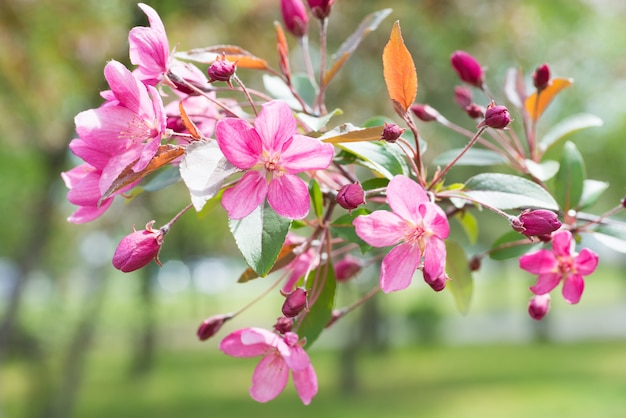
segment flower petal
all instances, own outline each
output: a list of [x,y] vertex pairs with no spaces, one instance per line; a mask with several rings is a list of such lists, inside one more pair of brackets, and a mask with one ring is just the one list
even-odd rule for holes
[[235,186],[224,191],[222,199],[222,204],[228,213],[229,219],[242,219],[254,211],[264,200],[267,195],[268,188],[266,179],[257,171],[253,170],[245,173]]
[[238,168],[245,170],[250,168],[259,162],[263,151],[261,139],[255,130],[246,121],[236,118],[226,118],[219,121],[216,126],[216,138],[221,151],[229,162]]
[[579,274],[571,274],[565,279],[562,291],[563,296],[566,301],[571,304],[577,304],[581,298],[584,288],[584,282],[583,277]]
[[526,254],[520,257],[519,262],[520,268],[534,274],[542,274],[552,272],[556,272],[558,269],[558,261],[553,252],[543,249],[532,253]]
[[279,338],[276,334],[260,328],[245,328],[233,332],[225,337],[221,342],[219,347],[221,351],[230,356],[235,357],[254,357],[266,354],[269,351],[277,344]]
[[566,230],[561,230],[556,232],[552,236],[552,244],[553,250],[556,256],[565,257],[569,257],[571,253],[572,235],[570,231]]
[[368,215],[359,215],[353,222],[357,235],[367,243],[375,247],[383,247],[393,245],[398,243],[403,239],[404,233],[405,221],[394,213],[382,210],[377,210]]
[[262,141],[264,150],[271,154],[278,152],[282,152],[284,147],[291,139],[296,132],[297,127],[295,118],[289,106],[283,101],[274,100],[263,105],[262,109],[254,123],[255,129]]
[[423,271],[425,279],[429,283],[442,275],[445,271],[446,259],[446,251],[445,242],[442,240],[437,238],[431,237],[427,242],[424,252],[424,264]]
[[534,294],[540,295],[548,293],[554,289],[559,283],[563,275],[559,272],[548,273],[540,274],[535,285],[530,287],[530,289]]
[[298,371],[303,370],[309,367],[310,363],[310,359],[307,353],[301,346],[297,344],[289,348],[288,355],[282,355],[288,366],[291,370]]
[[409,286],[412,280],[413,275],[418,267],[421,255],[418,245],[402,244],[393,248],[384,258],[381,265],[380,285],[383,292],[388,293],[394,291],[402,290]]
[[301,219],[307,216],[310,206],[310,199],[307,187],[303,180],[296,176],[290,174],[286,174],[281,176],[275,176],[269,183],[267,195],[269,205],[274,209],[277,214],[290,219]]
[[289,369],[283,358],[277,354],[271,354],[264,357],[259,363],[255,369],[252,380],[252,385],[250,389],[250,394],[253,399],[259,402],[267,402],[275,398],[283,391],[287,383],[289,374]]
[[450,229],[448,219],[443,210],[436,204],[430,202],[426,202],[419,205],[418,211],[423,219],[425,229],[431,234],[441,239],[444,239],[448,237]]
[[154,113],[152,105],[146,86],[129,71],[124,65],[119,62],[112,60],[107,63],[104,70],[105,77],[113,93],[122,106],[137,114],[149,119],[154,119]]
[[87,110],[79,113],[75,118],[76,131],[81,139],[87,143],[87,146],[98,149],[103,153],[110,155],[115,155],[124,150],[128,140],[121,138],[121,133],[128,131],[129,124],[133,121],[135,114],[130,110],[120,106],[106,106],[101,108]]
[[402,175],[396,175],[389,183],[387,190],[387,201],[393,212],[400,216],[401,218],[415,222],[419,221],[421,217],[418,213],[418,206],[422,203],[429,201],[428,197],[423,188],[410,178]]
[[583,248],[580,252],[574,259],[574,265],[576,270],[580,275],[585,276],[590,274],[594,272],[598,264],[599,260],[598,255],[593,251],[586,248]]
[[316,394],[318,390],[318,386],[317,377],[313,367],[310,363],[309,366],[303,370],[297,371],[292,371],[293,378],[295,387],[299,396],[304,404],[308,405]]
[[315,139],[300,135],[294,135],[293,140],[285,150],[281,154],[280,161],[280,165],[285,168],[288,172],[293,174],[309,170],[322,170],[327,168],[331,163],[334,153],[334,149],[331,144],[323,143]]

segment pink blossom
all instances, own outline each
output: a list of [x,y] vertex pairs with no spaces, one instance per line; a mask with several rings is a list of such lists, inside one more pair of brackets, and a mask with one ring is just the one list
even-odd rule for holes
[[294,382],[298,394],[304,404],[308,405],[318,391],[317,377],[307,353],[301,346],[295,333],[287,332],[281,336],[261,328],[246,328],[234,332],[225,337],[220,344],[220,348],[225,354],[235,357],[249,357],[264,356],[254,371],[250,393],[251,397],[258,402],[267,402],[275,398],[286,387],[290,369],[292,373]]
[[67,219],[70,222],[79,224],[92,221],[99,217],[109,208],[113,201],[112,197],[104,200],[100,203],[101,192],[100,194],[99,183],[102,171],[89,164],[85,163],[60,174],[66,186],[69,190],[67,197],[69,202],[80,207]]
[[115,251],[112,261],[115,268],[123,272],[131,272],[143,267],[153,260],[159,264],[158,255],[162,245],[165,232],[163,229],[152,229],[154,221],[151,221],[146,225],[146,229],[138,231],[133,230],[133,232],[122,239]]
[[391,180],[387,188],[387,201],[392,211],[379,210],[367,215],[362,215],[353,220],[357,235],[374,247],[395,246],[382,260],[380,283],[381,288],[385,293],[405,289],[411,282],[413,274],[418,267],[423,256],[423,268],[424,278],[428,283],[445,275],[446,250],[444,240],[449,235],[449,225],[445,213],[435,204],[430,201],[424,189],[410,178],[399,174]]
[[170,48],[164,26],[157,12],[151,7],[142,3],[137,4],[147,16],[151,27],[135,27],[130,30],[128,39],[130,46],[129,53],[131,63],[138,66],[135,72],[138,78],[147,85],[155,86],[161,81],[167,72],[170,61]]
[[236,167],[246,172],[236,185],[224,192],[222,203],[231,219],[242,219],[251,213],[267,199],[268,203],[279,215],[292,219],[302,219],[308,214],[310,201],[307,185],[297,174],[309,170],[321,170],[328,167],[333,157],[333,149],[332,145],[298,134],[295,119],[287,104],[281,101],[273,101],[265,104],[255,121],[253,127],[240,118],[226,118],[218,122],[216,128],[216,139],[221,150],[228,161]]
[[568,303],[575,304],[579,302],[584,289],[584,282],[583,277],[592,273],[598,265],[598,254],[586,248],[582,249],[578,254],[572,252],[573,242],[571,231],[561,230],[552,234],[552,250],[543,249],[520,257],[520,268],[534,274],[538,274],[537,283],[529,289],[536,295],[543,295],[550,292],[563,280],[562,294]]

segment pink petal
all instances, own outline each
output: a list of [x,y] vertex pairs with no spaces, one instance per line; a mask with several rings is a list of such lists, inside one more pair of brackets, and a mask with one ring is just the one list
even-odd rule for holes
[[144,84],[139,80],[122,64],[114,60],[107,62],[104,71],[105,77],[113,93],[122,106],[132,111],[136,114],[147,116],[150,120],[154,118],[151,101],[146,88]]
[[441,239],[444,239],[448,237],[450,229],[447,216],[439,206],[430,202],[426,202],[419,205],[418,211],[423,219],[424,226],[427,232]]
[[274,100],[263,105],[261,112],[254,122],[255,129],[262,140],[264,150],[271,154],[278,152],[282,152],[285,144],[290,140],[296,132],[296,121],[290,108],[285,102]]
[[138,3],[138,7],[145,13],[149,21],[150,27],[152,29],[164,37],[166,37],[165,29],[161,19],[155,9],[148,5],[143,3]]
[[367,215],[359,215],[353,222],[357,235],[367,243],[375,247],[383,247],[398,244],[403,238],[406,225],[404,220],[394,213],[388,211],[380,210]]
[[430,238],[427,242],[424,252],[424,265],[423,269],[424,277],[427,278],[427,283],[437,278],[443,274],[445,270],[446,260],[446,248],[443,240],[436,238]]
[[584,288],[584,282],[583,277],[579,274],[571,274],[565,279],[562,291],[564,298],[568,303],[573,304],[577,304],[581,298]]
[[519,262],[520,268],[534,274],[540,274],[552,272],[556,272],[558,269],[558,262],[555,256],[551,251],[544,249],[532,253],[526,254],[520,257]]
[[221,351],[230,356],[235,357],[254,357],[264,355],[274,347],[279,337],[275,334],[260,328],[245,328],[233,332],[225,337],[221,342],[219,347]]
[[284,358],[289,368],[294,371],[298,371],[306,369],[310,366],[310,359],[306,351],[302,347],[298,345],[294,345],[293,347],[289,347],[288,355],[283,355],[283,359]]
[[71,141],[69,145],[70,150],[77,156],[83,159],[84,161],[92,166],[101,170],[106,166],[111,156],[111,155],[105,152],[99,147],[95,147],[93,143],[88,143],[79,137]]
[[216,126],[216,138],[219,146],[226,159],[236,167],[245,170],[250,168],[259,162],[263,151],[261,139],[255,130],[246,122],[237,118],[226,118],[219,121]]
[[388,293],[394,291],[402,290],[408,287],[412,280],[413,275],[418,267],[421,255],[418,245],[404,244],[400,244],[392,249],[384,258],[382,262],[381,268],[380,285],[383,292]]
[[94,171],[89,173],[79,181],[74,183],[67,195],[68,201],[78,206],[89,206],[96,207],[101,195],[99,190],[100,172]]
[[80,138],[86,142],[87,146],[98,149],[103,153],[110,155],[115,155],[125,149],[128,140],[121,138],[121,133],[128,131],[129,124],[134,120],[135,114],[130,110],[120,106],[107,106],[80,112],[75,118],[76,130]]
[[222,204],[228,213],[229,219],[241,219],[247,216],[255,210],[258,206],[262,204],[267,195],[268,189],[267,182],[260,172],[253,170],[245,173],[235,186],[224,191],[222,199]]
[[309,170],[319,170],[326,169],[330,164],[334,155],[334,150],[333,146],[305,136],[299,135],[294,135],[292,141],[287,149],[281,153],[280,161],[280,165],[284,167],[289,173],[297,173]]
[[277,214],[290,219],[303,219],[308,213],[310,205],[310,199],[307,187],[303,180],[296,176],[290,174],[286,174],[281,176],[276,176],[270,181],[267,194],[268,202]]
[[554,289],[559,283],[562,277],[562,274],[558,272],[554,272],[552,273],[548,273],[540,274],[535,285],[529,288],[534,294],[540,295],[548,293]]
[[418,213],[418,208],[419,204],[430,201],[424,189],[411,179],[402,175],[396,175],[389,183],[387,190],[387,201],[393,212],[402,218],[417,223],[422,218]]
[[552,236],[552,244],[553,250],[556,256],[565,257],[570,256],[571,251],[572,235],[570,231],[566,230],[561,230],[556,232]]
[[92,206],[79,207],[71,216],[67,218],[68,222],[80,224],[92,221],[100,217],[111,205],[114,199],[110,198],[101,202],[100,206],[96,207]]
[[580,252],[574,259],[574,266],[576,270],[580,275],[585,276],[590,274],[594,272],[598,264],[599,260],[598,255],[594,252],[584,247]]
[[110,159],[108,164],[102,171],[99,188],[102,196],[107,192],[114,182],[127,167],[136,161],[142,151],[142,147],[138,146],[127,149],[129,150],[124,153],[122,153]]
[[309,405],[312,399],[316,394],[318,390],[318,385],[316,373],[312,365],[310,365],[303,370],[297,371],[292,371],[293,378],[295,387],[300,398],[305,405]]
[[277,354],[271,354],[264,357],[257,366],[254,372],[252,380],[252,385],[250,389],[250,394],[253,399],[259,402],[267,402],[275,398],[283,391],[287,383],[289,374],[289,370],[283,358]]

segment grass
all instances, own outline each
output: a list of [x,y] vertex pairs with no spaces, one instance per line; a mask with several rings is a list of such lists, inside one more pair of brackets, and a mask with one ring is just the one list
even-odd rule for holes
[[[626,410],[626,342],[442,347],[438,346],[393,349],[383,353],[359,353],[357,359],[358,387],[353,394],[347,395],[341,390],[339,356],[335,351],[313,351],[311,355],[319,377],[320,391],[309,407],[301,404],[291,384],[276,400],[266,404],[258,404],[250,399],[247,392],[256,359],[232,359],[214,351],[182,350],[160,352],[152,373],[141,377],[129,378],[127,354],[117,350],[96,352],[91,355],[75,409],[75,416],[80,418],[139,417],[163,418],[176,417],[252,417],[256,416],[289,417],[430,417],[484,418],[495,417],[579,417],[600,416],[604,418],[623,417]],[[16,382],[3,396],[7,417],[19,417],[24,386],[17,378],[19,365],[11,364],[4,368],[5,381]]]

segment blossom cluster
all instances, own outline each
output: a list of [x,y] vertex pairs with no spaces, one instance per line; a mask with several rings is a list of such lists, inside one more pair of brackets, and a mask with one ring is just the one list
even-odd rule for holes
[[[483,257],[518,258],[520,268],[538,276],[528,308],[531,318],[540,319],[548,312],[551,291],[561,283],[564,300],[571,304],[580,302],[585,280],[598,266],[598,255],[588,247],[576,252],[576,239],[585,234],[607,235],[605,220],[625,207],[621,205],[597,217],[583,211],[594,203],[582,189],[600,182],[572,176],[582,159],[574,144],[560,139],[542,140],[536,125],[549,102],[572,80],[552,77],[547,63],[532,72],[532,91],[527,92],[522,71],[512,71],[506,94],[515,109],[509,109],[489,91],[485,67],[466,51],[453,51],[449,62],[462,83],[454,88],[454,99],[470,119],[471,130],[452,122],[428,104],[416,103],[417,74],[396,22],[383,55],[384,79],[397,120],[331,125],[335,113],[327,110],[324,91],[366,35],[391,13],[390,8],[369,14],[367,31],[357,29],[334,62],[314,68],[308,49],[311,16],[319,21],[321,54],[325,54],[329,20],[336,7],[334,0],[281,0],[280,14],[287,32],[300,43],[307,74],[291,73],[289,43],[280,23],[276,27],[279,70],[239,46],[212,46],[179,53],[171,49],[162,19],[152,7],[139,3],[150,25],[132,28],[128,37],[131,69],[112,59],[103,70],[109,89],[102,92],[103,104],[75,116],[76,136],[69,144],[70,151],[85,162],[63,173],[69,201],[78,207],[68,220],[77,224],[92,221],[104,214],[118,196],[123,198],[150,173],[174,165],[191,199],[176,216],[157,229],[154,221],[122,238],[113,256],[113,267],[128,273],[157,262],[168,232],[190,208],[200,212],[208,201],[219,201],[228,216],[230,230],[249,268],[239,278],[240,283],[277,272],[278,280],[267,292],[278,287],[285,300],[275,323],[267,329],[252,327],[238,329],[222,339],[220,349],[230,357],[262,357],[253,374],[250,395],[262,403],[279,396],[291,375],[302,403],[309,404],[318,391],[317,377],[306,350],[325,329],[379,293],[397,292],[410,287],[418,270],[426,284],[438,292],[454,284],[453,295],[459,306],[467,306],[472,296],[469,284]],[[472,241],[476,227],[472,210],[483,208],[506,220],[509,226],[492,246],[468,258],[462,245],[449,237],[458,223]],[[417,124],[436,122],[449,129],[453,135],[468,138],[465,146],[426,160]],[[380,266],[378,281],[364,297],[343,308],[336,307],[339,285],[355,279],[370,266]],[[470,160],[487,167],[497,161],[518,174],[484,172],[460,184],[446,183],[447,171]],[[200,341],[218,335],[223,325],[238,316],[240,312],[210,315],[196,331]],[[239,76],[239,69],[259,71],[272,80],[263,93],[249,89]],[[546,151],[558,144],[564,156],[558,163],[545,158]],[[513,111],[522,123],[521,132],[514,127]],[[303,87],[316,93],[313,99],[299,91]]]

